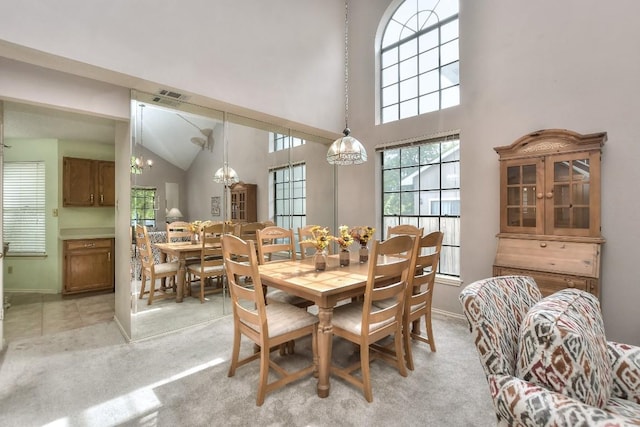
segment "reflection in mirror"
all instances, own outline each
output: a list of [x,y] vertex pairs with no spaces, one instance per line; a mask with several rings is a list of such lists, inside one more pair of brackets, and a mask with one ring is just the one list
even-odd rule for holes
[[[327,147],[330,140],[236,115],[134,91],[132,98],[132,158],[151,159],[152,167],[145,167],[138,173],[132,168],[131,180],[132,190],[131,223],[148,225],[151,244],[166,240],[166,224],[168,211],[175,207],[182,215],[182,222],[242,220],[233,214],[232,193],[247,184],[255,185],[255,204],[244,203],[242,209],[255,209],[254,217],[260,222],[269,221],[294,230],[306,224],[322,224],[334,229],[334,169],[325,160]],[[177,303],[175,298],[159,299],[148,305],[148,295],[139,296],[141,286],[139,262],[135,256],[132,260],[132,338],[136,340],[205,322],[230,314],[229,298],[221,292],[209,294],[203,304],[198,297],[199,283],[194,283],[192,297],[186,292],[182,303]],[[213,180],[214,175],[226,162],[237,172],[240,183],[232,188]],[[156,249],[157,263],[163,255]],[[165,286],[171,288],[173,284],[167,281]]]

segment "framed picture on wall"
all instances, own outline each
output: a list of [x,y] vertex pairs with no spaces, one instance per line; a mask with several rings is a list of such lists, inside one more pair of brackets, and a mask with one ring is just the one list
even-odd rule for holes
[[220,216],[220,197],[218,196],[214,196],[212,197],[211,198],[211,215],[214,216]]

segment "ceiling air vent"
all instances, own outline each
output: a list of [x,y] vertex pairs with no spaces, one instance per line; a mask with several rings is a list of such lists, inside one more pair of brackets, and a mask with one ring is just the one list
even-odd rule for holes
[[160,89],[157,93],[158,95],[169,98],[174,100],[183,101],[187,101],[190,97],[186,95],[176,92],[168,90],[162,89]]

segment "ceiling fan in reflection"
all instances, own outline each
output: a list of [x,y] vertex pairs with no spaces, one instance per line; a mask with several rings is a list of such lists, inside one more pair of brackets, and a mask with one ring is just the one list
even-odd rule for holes
[[214,141],[213,134],[213,129],[209,128],[201,128],[178,113],[177,116],[181,118],[196,128],[204,137],[197,136],[190,139],[191,142],[198,146],[203,150],[206,149],[213,152]]

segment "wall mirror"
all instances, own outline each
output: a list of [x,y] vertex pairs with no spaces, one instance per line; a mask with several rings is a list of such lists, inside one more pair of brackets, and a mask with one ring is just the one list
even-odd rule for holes
[[[178,213],[183,221],[209,220],[218,221],[231,219],[230,188],[213,180],[214,173],[226,164],[235,170],[241,182],[256,185],[256,221],[270,221],[295,230],[303,224],[322,224],[334,229],[334,168],[324,160],[330,140],[273,124],[258,121],[237,115],[153,95],[134,91],[132,95],[131,146],[131,224],[145,224],[152,232],[154,241],[165,239],[166,223],[176,218],[169,215]],[[150,306],[146,296],[139,298],[140,284],[134,251],[132,261],[131,295],[132,301],[132,339],[137,340],[205,322],[231,314],[228,296],[212,293],[203,304],[198,298],[186,296],[181,304],[174,299],[154,300]]]

